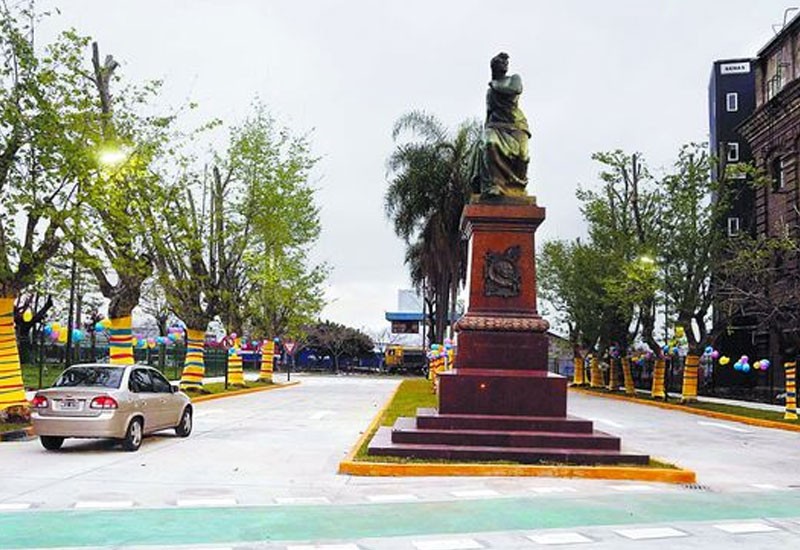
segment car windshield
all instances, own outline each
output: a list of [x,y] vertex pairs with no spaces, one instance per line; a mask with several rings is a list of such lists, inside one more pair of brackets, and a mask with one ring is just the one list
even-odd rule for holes
[[94,387],[119,388],[123,377],[124,368],[118,367],[79,366],[66,369],[55,383],[53,387]]

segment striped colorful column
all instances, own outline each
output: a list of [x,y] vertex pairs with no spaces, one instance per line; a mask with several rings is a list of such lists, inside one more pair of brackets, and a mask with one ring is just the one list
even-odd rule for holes
[[665,386],[665,360],[662,358],[658,358],[655,362],[653,369],[652,385],[651,390],[651,397],[661,399],[666,399]]
[[607,389],[611,391],[616,391],[618,388],[618,375],[617,360],[614,358],[609,358],[609,378],[607,386]]
[[261,351],[261,363],[259,377],[259,381],[273,382],[273,370],[275,351],[275,345],[273,341],[267,341],[262,344]]
[[191,329],[187,328],[187,347],[182,375],[180,385],[181,389],[201,389],[205,371],[203,350],[204,351],[205,330]]
[[626,395],[635,395],[635,387],[631,369],[631,363],[629,357],[623,357],[621,361],[622,361],[622,366],[623,376],[625,391]]
[[24,390],[16,338],[14,318],[14,297],[0,297],[0,410],[18,406],[28,406]]
[[681,403],[692,402],[697,401],[698,375],[700,357],[696,355],[687,355],[684,366],[682,390],[682,396]]
[[132,325],[132,316],[117,318],[110,318],[109,341],[110,364],[128,365],[134,364]]
[[585,385],[585,363],[583,358],[579,356],[573,358],[574,370],[573,381],[573,385],[577,386],[581,386]]
[[784,362],[785,374],[786,400],[784,420],[798,420],[797,409],[797,405],[796,401],[797,397],[796,390],[796,362]]
[[229,354],[227,366],[227,376],[228,384],[232,386],[244,386],[245,384],[243,370],[243,364],[239,346],[235,344],[233,353]]
[[601,388],[603,385],[603,380],[602,371],[600,370],[599,361],[596,356],[592,356],[590,363],[590,388]]

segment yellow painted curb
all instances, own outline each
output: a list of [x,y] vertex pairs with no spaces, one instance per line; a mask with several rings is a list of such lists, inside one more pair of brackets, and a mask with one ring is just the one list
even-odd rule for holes
[[567,477],[593,479],[633,480],[681,484],[696,482],[696,473],[690,470],[676,469],[611,466],[526,465],[505,464],[453,463],[390,463],[359,461],[353,459],[365,441],[371,437],[379,426],[382,416],[400,389],[399,385],[381,408],[343,461],[339,463],[338,473],[342,474],[362,476],[408,476],[495,476],[518,477],[524,476],[535,477]]
[[431,463],[392,463],[358,462],[346,460],[339,464],[339,473],[344,474],[364,476],[457,476],[562,477],[593,479],[633,480],[681,484],[696,482],[696,473],[690,470],[680,469],[645,468],[612,466],[518,465],[456,463],[451,464]]
[[291,387],[301,383],[297,381],[284,384],[280,384],[269,386],[250,388],[215,394],[203,395],[194,397],[190,396],[192,403],[215,400],[224,398],[244,395],[252,393],[281,389]]
[[775,421],[746,417],[732,414],[693,408],[688,406],[647,400],[621,395],[609,394],[593,391],[589,391],[579,387],[572,386],[570,389],[588,395],[631,402],[638,404],[670,410],[682,411],[691,414],[722,420],[726,420],[759,427],[778,429],[796,432],[800,432],[800,424],[789,424]]
[[369,425],[359,438],[356,443],[351,449],[346,458],[340,464],[339,473],[346,473],[341,470],[343,464],[353,461],[356,454],[366,440],[370,438],[377,429],[384,414],[395,397],[399,390],[402,382],[398,382],[397,386],[390,396],[379,410]]

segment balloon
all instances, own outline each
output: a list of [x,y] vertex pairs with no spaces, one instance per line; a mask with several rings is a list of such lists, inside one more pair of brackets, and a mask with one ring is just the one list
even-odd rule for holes
[[81,342],[83,339],[83,332],[79,329],[75,328],[72,332],[72,340],[75,342]]
[[94,331],[97,332],[102,332],[104,328],[103,324],[101,322],[97,322],[94,326]]
[[62,328],[60,324],[56,322],[51,324],[53,332],[59,332],[61,329]]
[[50,336],[52,334],[53,330],[51,324],[48,323],[44,328],[43,331],[46,336]]
[[229,356],[233,356],[235,354],[236,350],[234,347],[230,347],[228,350]]
[[740,361],[743,363],[747,363],[749,362],[749,358],[747,355],[743,355],[742,357],[741,355]]
[[716,359],[720,357],[720,354],[718,350],[713,350],[711,354],[712,359]]
[[761,361],[762,366],[762,370],[764,370],[768,369],[771,365],[770,361],[766,359],[765,359]]
[[723,356],[719,358],[719,361],[720,365],[727,365],[729,362],[730,364],[730,358],[726,356]]
[[754,369],[759,370],[761,369],[761,362],[762,361],[758,360],[753,364]]
[[675,334],[678,338],[682,338],[685,334],[685,331],[683,327],[681,326],[677,326],[675,329]]
[[58,341],[59,337],[59,332],[51,329],[51,331],[49,334],[50,338],[54,341]]
[[705,349],[705,354],[707,355],[711,355],[713,352],[714,351],[712,346],[707,346]]
[[235,340],[237,337],[237,333],[234,332],[230,334],[230,338]]
[[26,309],[23,314],[22,317],[24,322],[28,323],[32,320],[33,316],[33,314],[31,310],[30,309]]
[[66,343],[67,339],[67,332],[68,331],[64,330],[63,331],[59,331],[58,336],[58,342],[61,343]]
[[742,366],[742,370],[746,373],[750,371],[751,368],[749,364],[748,363],[744,363]]

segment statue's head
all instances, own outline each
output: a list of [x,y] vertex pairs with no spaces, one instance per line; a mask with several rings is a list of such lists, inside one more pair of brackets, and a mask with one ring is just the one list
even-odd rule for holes
[[490,65],[492,74],[492,78],[493,80],[505,77],[507,73],[508,69],[508,64],[509,56],[506,52],[501,52],[491,59]]

